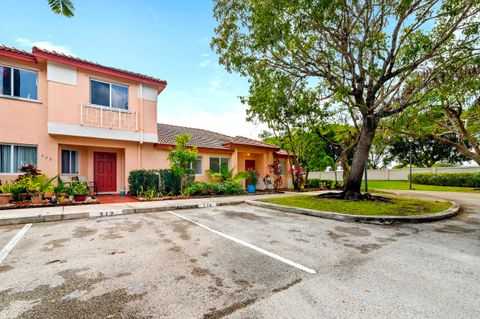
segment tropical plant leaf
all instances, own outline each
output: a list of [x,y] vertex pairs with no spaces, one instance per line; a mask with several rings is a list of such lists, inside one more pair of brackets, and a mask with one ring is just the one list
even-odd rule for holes
[[50,7],[53,12],[57,14],[62,15],[66,17],[73,17],[75,8],[72,1],[70,0],[47,0]]

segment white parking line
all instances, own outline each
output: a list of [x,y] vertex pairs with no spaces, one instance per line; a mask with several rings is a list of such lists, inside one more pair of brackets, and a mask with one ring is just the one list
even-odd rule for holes
[[30,228],[33,224],[26,224],[8,243],[0,252],[0,264],[7,257],[10,252],[18,242]]
[[249,243],[211,228],[186,217],[180,215],[173,212],[167,212],[169,213],[194,224],[216,234],[242,245],[268,256],[301,270],[311,274],[316,274],[317,272],[313,269],[304,266],[300,264],[278,255],[274,253],[268,251]]

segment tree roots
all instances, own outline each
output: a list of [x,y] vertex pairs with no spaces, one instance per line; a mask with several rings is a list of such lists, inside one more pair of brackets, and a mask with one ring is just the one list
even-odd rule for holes
[[349,191],[343,191],[338,193],[330,192],[317,195],[318,198],[335,199],[341,200],[356,201],[365,201],[386,202],[390,202],[391,200],[390,198],[379,196],[375,196],[368,193],[364,193]]

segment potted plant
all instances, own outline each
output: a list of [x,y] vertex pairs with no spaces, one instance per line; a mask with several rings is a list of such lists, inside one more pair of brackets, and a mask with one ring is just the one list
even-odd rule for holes
[[52,181],[57,177],[50,178],[44,174],[38,174],[40,175],[26,177],[22,180],[26,183],[27,192],[32,195],[31,202],[37,204],[43,203],[43,196],[46,194],[53,194],[53,188]]
[[1,185],[0,183],[0,205],[5,205],[9,203],[12,197],[12,185],[9,184],[8,181],[4,184],[6,185]]
[[89,194],[87,185],[83,182],[75,181],[72,183],[71,194],[76,202],[82,202],[86,201],[86,196]]
[[256,170],[250,169],[249,169],[247,173],[247,189],[248,193],[255,193],[256,191],[256,186],[258,182],[259,174]]
[[32,178],[25,179],[26,182],[27,180],[27,190],[30,195],[31,195],[31,199],[30,200],[32,204],[41,204],[43,200],[43,194],[40,189],[40,184],[32,179]]

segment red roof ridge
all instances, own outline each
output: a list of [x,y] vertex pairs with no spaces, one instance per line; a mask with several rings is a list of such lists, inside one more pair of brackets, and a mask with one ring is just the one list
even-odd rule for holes
[[132,80],[138,80],[147,84],[154,85],[163,88],[167,85],[167,82],[158,78],[138,73],[114,67],[103,65],[99,63],[92,61],[80,58],[53,50],[44,49],[34,46],[32,49],[33,56],[38,57],[42,57],[48,59],[53,57],[53,61],[57,60],[57,62],[63,63],[70,64],[81,67],[90,67],[94,69],[99,72],[106,71],[110,71],[111,75],[123,76],[123,75]]
[[35,58],[33,54],[24,50],[18,49],[13,47],[9,47],[4,45],[0,45],[0,55],[1,55],[16,59],[20,59],[26,61],[35,63],[36,62]]

